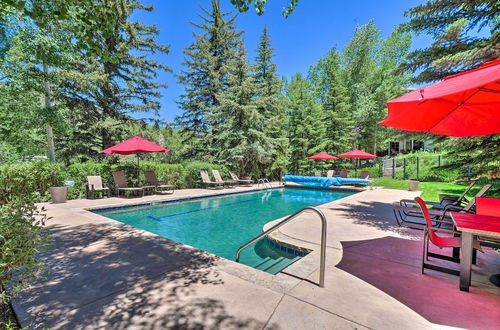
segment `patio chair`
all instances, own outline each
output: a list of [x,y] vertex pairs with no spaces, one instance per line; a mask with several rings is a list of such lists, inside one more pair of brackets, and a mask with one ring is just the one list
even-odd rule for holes
[[223,180],[219,171],[214,169],[213,168],[212,173],[216,182],[221,182],[225,185],[229,187],[234,187],[234,186],[239,183],[235,180]]
[[122,191],[126,194],[128,192],[132,192],[137,194],[140,192],[144,197],[144,187],[129,187],[128,184],[127,179],[124,172],[122,171],[117,171],[112,173],[118,197],[120,196],[120,192]]
[[362,179],[368,179],[369,177],[369,171],[362,171],[359,178]]
[[[475,209],[475,202],[476,198],[481,197],[493,186],[490,184],[486,184],[464,207],[451,204],[446,205],[442,205],[438,203],[429,201],[424,201],[425,204],[433,208],[428,211],[436,226],[439,226],[443,223],[453,224],[447,213],[451,211],[460,212],[465,212],[472,213]],[[408,225],[412,228],[419,229],[425,224],[422,222],[423,214],[419,209],[414,207],[416,203],[415,200],[403,199],[393,206],[393,212],[399,227],[404,224]]]
[[477,181],[478,180],[473,180],[469,186],[465,189],[461,195],[441,194],[439,196],[439,203],[443,205],[449,204],[460,205],[468,203],[469,201],[466,197],[467,193],[474,187]]
[[328,170],[327,173],[327,177],[334,177],[335,173],[335,170]]
[[207,171],[205,170],[200,170],[200,174],[203,183],[207,189],[221,189],[224,187],[224,183],[222,182],[212,181],[209,176]]
[[101,176],[87,176],[86,195],[87,199],[94,199],[95,197],[95,193],[106,193],[108,198],[109,196],[110,198],[110,189],[104,185],[103,184]]
[[[497,217],[500,216],[500,198],[493,198],[477,197],[476,200],[476,214],[481,215],[489,216],[493,216]],[[479,236],[478,239],[481,246],[485,246],[500,249],[500,238],[486,237]],[[498,224],[500,227],[500,220]]]
[[229,172],[229,173],[232,179],[236,181],[240,184],[242,185],[249,186],[253,183],[253,180],[251,179],[239,179],[237,175],[234,172],[230,171]]
[[344,178],[348,178],[348,171],[346,170],[341,170],[339,174],[339,177]]
[[144,171],[144,176],[147,183],[147,184],[155,187],[155,189],[161,193],[168,194],[173,194],[174,192],[175,187],[174,185],[160,184],[157,179],[157,177],[154,171]]
[[317,171],[316,171],[314,172],[314,176],[319,177],[323,176],[321,174],[321,172]]
[[[423,249],[422,265],[421,270],[423,275],[425,268],[443,272],[459,276],[460,274],[458,269],[443,267],[445,266],[428,263],[430,257],[453,262],[460,263],[460,259],[454,256],[449,256],[431,252],[429,252],[429,241],[441,249],[446,248],[460,249],[461,245],[461,238],[457,236],[444,237],[437,234],[437,232],[447,232],[451,234],[459,235],[461,233],[453,231],[435,227],[431,218],[426,204],[420,197],[416,197],[415,200],[420,207],[423,215],[426,222],[424,230]],[[474,249],[482,251],[477,238],[474,242]]]

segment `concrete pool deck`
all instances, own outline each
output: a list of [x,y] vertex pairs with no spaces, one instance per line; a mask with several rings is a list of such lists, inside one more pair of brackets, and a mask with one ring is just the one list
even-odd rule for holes
[[55,239],[51,249],[41,253],[50,271],[46,279],[36,284],[12,302],[22,326],[57,329],[152,329],[171,328],[194,329],[326,329],[363,328],[420,329],[448,327],[487,329],[497,328],[500,323],[500,289],[487,282],[491,273],[500,273],[500,254],[489,249],[478,255],[478,263],[473,268],[471,292],[459,292],[457,277],[428,270],[423,276],[420,272],[422,231],[398,227],[393,217],[391,204],[400,199],[414,197],[419,193],[386,189],[369,190],[319,206],[328,219],[327,261],[325,288],[318,288],[318,249],[320,221],[311,214],[305,213],[273,235],[273,239],[311,249],[311,253],[277,275],[271,275],[129,226],[90,212],[85,209],[253,190],[253,186],[218,191],[199,189],[178,190],[172,195],[156,195],[130,199],[110,198],[95,200],[73,200],[63,204],[44,204],[51,219],[46,224]]

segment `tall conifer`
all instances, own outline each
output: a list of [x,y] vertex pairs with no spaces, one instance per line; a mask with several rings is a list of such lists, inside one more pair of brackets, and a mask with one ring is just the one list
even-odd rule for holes
[[[211,11],[202,8],[204,15],[200,15],[202,19],[201,24],[191,23],[196,27],[201,29],[201,33],[193,33],[195,40],[191,45],[184,50],[185,58],[183,64],[186,68],[178,77],[179,83],[184,85],[185,91],[178,103],[183,112],[177,119],[178,124],[187,134],[187,139],[193,148],[188,152],[194,155],[211,150],[212,141],[206,137],[216,136],[218,122],[212,121],[220,117],[211,115],[219,105],[217,95],[228,88],[228,62],[235,58],[235,50],[242,32],[238,32],[235,25],[236,15],[231,16],[232,12],[222,13],[219,0],[211,0]],[[203,144],[200,143],[203,138]]]

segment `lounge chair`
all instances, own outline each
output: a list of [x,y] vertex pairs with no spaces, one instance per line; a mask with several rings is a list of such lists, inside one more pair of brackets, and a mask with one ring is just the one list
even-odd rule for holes
[[[464,207],[450,204],[444,206],[435,202],[423,201],[425,204],[432,207],[428,213],[438,227],[441,223],[451,223],[451,219],[449,217],[448,212],[452,211],[461,212],[473,212],[474,210],[476,198],[481,197],[492,187],[492,184],[485,185]],[[393,210],[397,223],[401,226],[404,224],[410,224],[410,227],[418,228],[425,224],[417,220],[424,217],[422,213],[419,209],[414,207],[416,201],[407,199],[403,199],[398,204],[394,205]]]
[[439,203],[445,205],[445,204],[449,204],[460,205],[468,203],[470,201],[466,198],[466,194],[476,185],[477,180],[475,180],[471,182],[471,183],[463,192],[461,195],[439,194]]
[[118,198],[120,195],[120,191],[126,192],[125,193],[129,192],[133,192],[137,194],[140,192],[144,197],[145,188],[147,189],[148,187],[129,187],[128,184],[127,179],[124,172],[122,171],[112,172]]
[[321,172],[317,171],[315,173],[314,171],[314,176],[321,177],[321,175],[322,177]]
[[175,186],[173,185],[160,184],[157,179],[157,177],[154,171],[144,171],[144,176],[147,183],[147,184],[155,187],[155,189],[161,193],[169,194],[173,194],[174,192]]
[[234,187],[234,186],[239,183],[235,180],[223,180],[219,171],[217,170],[212,170],[212,173],[214,177],[216,182],[221,182],[225,185],[229,187]]
[[234,172],[230,171],[229,173],[232,179],[236,181],[240,184],[242,185],[249,186],[253,183],[253,180],[249,179],[239,179],[237,175]]
[[203,183],[207,189],[221,189],[224,187],[224,183],[222,182],[212,181],[209,176],[207,171],[205,170],[200,170],[200,174]]
[[[459,263],[460,259],[456,256],[450,256],[429,252],[429,241],[441,249],[444,248],[452,248],[458,251],[461,246],[461,238],[459,237],[460,233],[435,227],[429,213],[426,203],[419,197],[415,198],[415,200],[420,207],[425,220],[423,252],[422,265],[421,271],[423,275],[425,268],[444,272],[458,276],[460,273],[458,269],[449,268],[439,265],[428,263],[429,257],[436,258],[453,262]],[[455,235],[453,236],[444,237],[438,235],[437,232],[447,232]],[[481,248],[476,238],[474,244],[474,249],[481,251]]]
[[341,170],[339,174],[339,177],[344,178],[348,178],[348,171],[346,170]]
[[95,193],[102,193],[106,192],[107,193],[107,197],[110,197],[110,189],[104,185],[103,184],[101,176],[87,176],[86,195],[87,199],[94,199],[95,197]]
[[368,179],[369,177],[369,171],[362,171],[360,175],[360,179]]
[[335,173],[335,170],[328,170],[327,173],[327,177],[334,177]]

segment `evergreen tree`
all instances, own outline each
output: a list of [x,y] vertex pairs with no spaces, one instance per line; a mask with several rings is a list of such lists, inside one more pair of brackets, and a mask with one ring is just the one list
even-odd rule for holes
[[265,135],[263,130],[264,124],[264,116],[258,111],[256,103],[256,96],[258,92],[258,86],[250,73],[250,67],[247,61],[244,47],[241,43],[236,58],[227,63],[228,69],[228,90],[218,92],[217,97],[219,105],[208,119],[213,122],[219,122],[218,134],[213,136],[214,146],[216,153],[216,158],[224,164],[232,168],[237,169],[240,175],[259,175],[263,166],[270,163],[272,151],[271,139]]
[[419,34],[427,34],[434,37],[434,43],[429,47],[411,52],[406,62],[400,66],[400,70],[418,74],[415,78],[415,82],[428,82],[438,80],[450,75],[476,67],[483,63],[500,57],[499,5],[497,0],[459,0],[455,1],[441,0],[431,0],[423,4],[414,7],[405,12],[405,16],[409,17],[410,21],[402,26],[407,30]]
[[178,103],[183,112],[176,120],[182,129],[187,133],[187,141],[193,149],[188,152],[192,155],[204,153],[212,148],[212,143],[210,137],[217,134],[217,122],[212,121],[219,116],[211,116],[219,104],[217,95],[228,88],[228,64],[235,56],[235,50],[242,32],[237,32],[235,24],[236,15],[229,17],[231,13],[222,13],[219,0],[211,0],[212,7],[211,11],[201,8],[206,15],[202,17],[203,22],[199,24],[191,23],[203,32],[199,34],[194,32],[195,41],[183,51],[186,56],[183,64],[186,68],[178,77],[180,83],[184,85],[185,91]]
[[340,68],[340,55],[336,49],[332,49],[328,53],[326,57],[320,59],[317,64],[310,68],[308,78],[313,85],[314,92],[315,96],[322,106],[325,119],[327,146],[325,151],[333,154],[337,154],[341,153],[354,144],[353,137],[353,117],[351,111],[351,106],[347,87],[343,85]]
[[[154,7],[143,5],[131,0],[115,0],[101,3],[109,10],[115,10],[114,21],[108,23],[113,25],[113,33],[107,33],[107,30],[94,30],[95,43],[99,43],[104,50],[103,55],[98,56],[83,50],[78,50],[77,55],[70,67],[79,73],[73,74],[61,69],[59,73],[62,81],[62,88],[69,105],[79,107],[81,111],[72,115],[71,122],[80,129],[73,131],[75,140],[88,141],[88,145],[78,150],[67,149],[68,153],[92,154],[96,149],[108,147],[120,141],[128,135],[121,124],[134,121],[130,115],[136,113],[157,115],[160,108],[161,89],[168,87],[155,81],[160,70],[170,71],[168,67],[148,57],[153,53],[159,52],[168,53],[168,47],[155,42],[155,38],[159,32],[155,26],[149,26],[130,20],[131,15],[138,10],[152,11]],[[98,136],[97,140],[89,140],[96,131]],[[77,26],[69,25],[68,30],[77,29]]]
[[276,66],[272,61],[274,54],[274,50],[271,45],[271,42],[267,27],[265,25],[260,39],[255,60],[254,74],[255,80],[258,86],[258,111],[264,116],[264,132],[272,141],[274,154],[272,156],[273,162],[267,168],[266,175],[276,178],[281,176],[284,169],[288,163],[289,145],[288,141],[285,137],[284,129],[286,125],[286,114],[282,104],[284,103],[280,100],[281,94],[281,83],[277,77]]
[[309,81],[303,78],[301,74],[297,74],[292,77],[291,82],[287,85],[287,89],[288,107],[290,116],[289,131],[289,137],[291,149],[291,158],[290,160],[292,172],[304,174],[309,173],[315,169],[323,168],[324,163],[317,162],[307,159],[308,156],[323,151],[327,146],[325,123],[324,117],[320,103],[316,101],[312,92],[312,87]]

